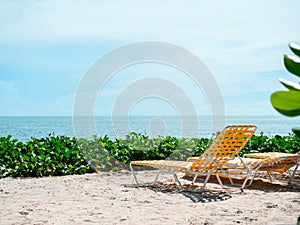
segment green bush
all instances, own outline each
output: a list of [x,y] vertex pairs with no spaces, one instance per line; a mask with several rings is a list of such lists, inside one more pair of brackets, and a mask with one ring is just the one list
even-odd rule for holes
[[258,136],[254,135],[244,148],[240,153],[242,155],[249,153],[269,152],[273,152],[294,153],[298,153],[300,148],[300,137],[297,136],[293,134],[291,135],[285,136],[281,136],[277,135],[273,137],[268,137],[262,133]]
[[0,177],[12,176],[13,177],[30,177],[53,176],[59,175],[80,174],[93,171],[92,167],[86,163],[85,159],[82,156],[77,146],[76,139],[68,137],[54,136],[49,135],[49,137],[39,139],[33,138],[29,141],[25,143],[19,141],[15,139],[11,139],[11,136],[4,137],[0,137]]
[[167,158],[176,148],[178,144],[178,139],[174,137],[166,136],[165,138],[161,137],[150,139],[149,136],[135,133],[131,131],[124,140],[116,139],[115,143],[115,147],[108,150],[111,155],[116,159],[120,161],[125,163],[129,163],[134,160],[158,160]]
[[100,137],[99,138],[95,136],[94,136],[92,140],[82,139],[78,139],[77,142],[79,148],[82,154],[88,163],[93,168],[97,171],[117,171],[121,169],[126,169],[126,165],[121,161],[123,160],[117,160],[113,157],[111,153],[114,152],[117,147],[117,144],[109,139],[108,136]]
[[[52,176],[76,174],[80,174],[97,171],[115,171],[128,169],[128,163],[133,160],[171,159],[174,160],[186,160],[188,157],[201,155],[208,147],[212,139],[204,138],[191,138],[161,137],[151,139],[148,136],[134,133],[130,133],[123,139],[110,140],[108,136],[100,137],[95,137],[91,140],[83,139],[78,139],[69,137],[49,135],[48,137],[39,139],[33,138],[29,141],[24,143],[12,138],[11,136],[4,137],[0,137],[0,178],[7,177],[31,177]],[[259,135],[254,135],[241,152],[240,155],[247,153],[260,152],[275,152],[298,153],[300,148],[300,138],[295,135],[268,137],[262,133]]]
[[207,148],[208,147],[211,140],[207,138],[179,138],[178,140],[178,144],[177,148],[173,151],[169,158],[169,159],[174,160],[179,160],[183,161],[187,160],[187,158],[194,156],[198,156],[202,154]]

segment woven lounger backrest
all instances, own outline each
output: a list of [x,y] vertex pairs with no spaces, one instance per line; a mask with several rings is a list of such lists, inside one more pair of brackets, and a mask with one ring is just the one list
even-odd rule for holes
[[197,159],[192,167],[197,170],[203,170],[204,168],[208,169],[215,166],[213,162],[207,158],[212,158],[217,161],[233,159],[236,156],[237,152],[241,151],[246,144],[252,137],[256,130],[256,126],[252,125],[232,125],[228,126],[218,134],[216,138],[204,153]]

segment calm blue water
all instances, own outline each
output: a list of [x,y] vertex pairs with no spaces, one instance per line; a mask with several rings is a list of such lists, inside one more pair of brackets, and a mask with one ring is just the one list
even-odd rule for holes
[[[163,136],[168,135],[178,137],[210,137],[213,132],[212,124],[219,121],[212,121],[211,116],[202,116],[198,118],[198,127],[193,119],[188,118],[183,121],[179,118],[175,116],[167,117],[130,117],[128,122],[122,117],[112,120],[111,117],[95,117],[95,125],[96,129],[92,131],[88,130],[84,122],[80,125],[75,135],[73,128],[72,117],[31,117],[0,117],[0,136],[12,135],[12,137],[22,141],[28,141],[32,137],[38,138],[47,136],[51,133],[55,133],[56,135],[75,136],[85,137],[89,138],[91,134],[97,134],[97,136],[102,136],[107,135],[111,138],[122,138],[130,131],[146,134],[152,137],[159,135]],[[219,124],[220,129],[225,125],[236,124],[255,124],[258,128],[256,134],[263,132],[268,136],[281,135],[287,135],[292,132],[291,127],[300,126],[300,117],[288,118],[281,116],[227,116],[225,124]]]

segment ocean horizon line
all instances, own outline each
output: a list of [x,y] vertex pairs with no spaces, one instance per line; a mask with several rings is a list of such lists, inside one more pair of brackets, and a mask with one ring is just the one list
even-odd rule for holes
[[[124,116],[120,115],[116,116],[106,115],[84,116],[62,115],[0,115],[1,118],[8,117],[194,117],[194,115],[151,115],[134,115]],[[251,117],[277,117],[289,119],[295,119],[298,117],[288,117],[281,115],[240,115],[236,115],[230,114],[232,115],[225,115],[225,119],[227,117],[246,117],[244,118]],[[197,117],[213,117],[212,115],[197,115]],[[224,115],[215,115],[214,117],[224,117]]]
[[[200,115],[195,124],[195,118],[187,119],[190,117],[168,116],[133,116],[125,117],[97,116],[85,120],[85,118],[74,121],[72,116],[0,116],[0,136],[5,136],[10,135],[20,140],[28,140],[32,137],[44,137],[51,133],[58,135],[73,136],[79,134],[83,136],[88,136],[92,133],[98,136],[102,136],[107,135],[112,138],[118,137],[122,137],[131,132],[141,133],[146,134],[152,137],[159,136],[170,136],[179,137],[183,136],[188,137],[210,137],[212,133],[222,130],[225,126],[235,124],[251,124],[257,126],[256,134],[263,133],[270,136],[279,135],[284,136],[292,133],[292,128],[300,125],[300,117],[291,118],[278,115],[262,116],[229,115],[224,118],[219,119],[206,115]],[[95,121],[93,127],[91,127],[91,122]],[[74,124],[76,129],[76,133],[74,130]]]

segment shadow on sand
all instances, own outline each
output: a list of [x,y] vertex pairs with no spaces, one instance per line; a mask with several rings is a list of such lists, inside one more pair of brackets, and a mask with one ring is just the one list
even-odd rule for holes
[[155,186],[149,185],[146,184],[141,186],[131,185],[124,185],[127,187],[134,187],[147,188],[153,191],[162,193],[173,194],[181,194],[196,203],[206,203],[224,201],[229,199],[233,197],[232,196],[224,192],[216,191],[206,191],[201,193],[199,189],[199,186],[196,185],[186,184],[183,185],[184,190],[180,190],[177,185],[178,184],[167,184],[158,182]]

